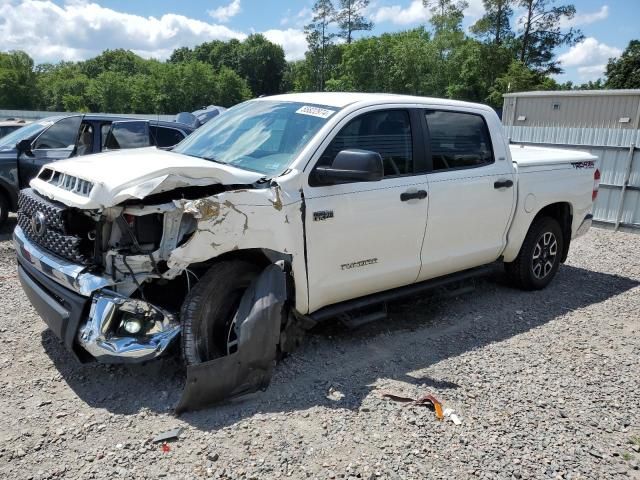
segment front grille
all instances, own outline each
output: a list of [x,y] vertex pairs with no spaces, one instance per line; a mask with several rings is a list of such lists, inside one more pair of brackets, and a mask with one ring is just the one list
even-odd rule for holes
[[44,168],[38,176],[38,178],[50,184],[57,186],[57,187],[82,196],[88,197],[93,189],[94,185],[92,182],[67,174],[55,171],[50,168]]
[[[77,263],[86,265],[91,263],[91,258],[83,253],[82,248],[83,238],[69,231],[68,224],[68,208],[63,205],[45,199],[30,189],[20,191],[18,206],[18,224],[29,239],[52,253]],[[40,212],[40,220],[44,220],[44,229],[39,233],[35,231],[39,224],[34,220]]]

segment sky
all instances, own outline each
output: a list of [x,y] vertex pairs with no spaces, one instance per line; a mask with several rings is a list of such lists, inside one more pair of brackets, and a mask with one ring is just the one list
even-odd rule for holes
[[[105,49],[123,48],[132,50],[144,57],[166,59],[175,48],[195,45],[215,39],[226,40],[233,38],[242,39],[252,33],[261,33],[284,48],[288,60],[302,59],[306,48],[303,27],[311,18],[313,0],[19,0],[0,0],[0,51],[23,49],[39,63],[86,59],[97,55]],[[586,82],[602,76],[608,58],[619,56],[630,40],[640,38],[640,0],[574,0],[578,15],[565,27],[574,26],[582,30],[585,39],[574,47],[557,50],[565,73],[556,77],[558,81]],[[372,34],[405,30],[428,22],[430,12],[422,6],[422,0],[372,0],[365,14],[376,24]],[[468,0],[463,26],[468,29],[483,13],[482,0]],[[556,0],[556,4],[567,4],[570,0]]]

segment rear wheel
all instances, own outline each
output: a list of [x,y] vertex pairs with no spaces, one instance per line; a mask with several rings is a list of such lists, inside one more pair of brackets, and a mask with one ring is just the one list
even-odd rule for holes
[[505,269],[511,281],[520,288],[527,290],[543,289],[552,281],[559,267],[564,245],[564,240],[561,228],[557,221],[550,217],[541,217],[532,224],[526,236],[518,256],[512,263],[505,263]]
[[260,269],[256,265],[242,261],[226,261],[214,265],[189,292],[181,308],[182,338],[182,353],[187,365],[196,364],[234,353],[238,347],[238,335],[235,327],[236,315],[242,296],[253,280],[258,276]]

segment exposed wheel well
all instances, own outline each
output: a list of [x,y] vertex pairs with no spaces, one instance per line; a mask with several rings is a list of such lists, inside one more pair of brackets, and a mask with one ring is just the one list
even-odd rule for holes
[[565,262],[568,254],[571,238],[571,232],[573,216],[571,205],[567,202],[558,202],[546,206],[538,212],[532,222],[532,225],[538,218],[545,217],[551,217],[558,221],[562,230],[564,243],[563,250],[561,257],[561,262]]
[[[190,265],[189,269],[202,273],[206,272],[209,268],[218,263],[224,261],[230,261],[239,260],[248,262],[256,265],[262,269],[266,268],[267,266],[280,260],[285,261],[285,270],[290,272],[292,267],[292,255],[271,250],[255,248],[253,249],[244,249],[234,250],[225,253],[208,261],[197,264]],[[290,299],[295,298],[295,287],[292,275],[288,275],[289,286],[291,294]]]

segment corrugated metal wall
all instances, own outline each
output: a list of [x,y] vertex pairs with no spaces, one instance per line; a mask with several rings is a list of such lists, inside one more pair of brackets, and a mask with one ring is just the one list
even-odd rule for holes
[[[9,118],[13,118],[31,120],[31,121],[53,116],[68,115],[78,114],[79,113],[65,112],[35,111],[15,110],[4,110],[0,109],[0,121]],[[176,115],[139,114],[122,114],[118,115],[114,114],[99,114],[102,115],[110,115],[153,120],[174,121]]]
[[594,219],[598,225],[617,230],[640,232],[640,148],[640,130],[605,129],[587,128],[539,127],[505,126],[505,133],[512,142],[587,151],[599,157],[599,168],[601,172],[601,183],[598,197],[594,207]]
[[526,93],[505,96],[503,116],[503,123],[508,126],[600,128],[613,129],[640,129],[638,123],[640,116],[640,90],[635,94],[626,93],[617,94],[611,90],[605,94],[580,95],[569,92],[539,92],[535,95]]

